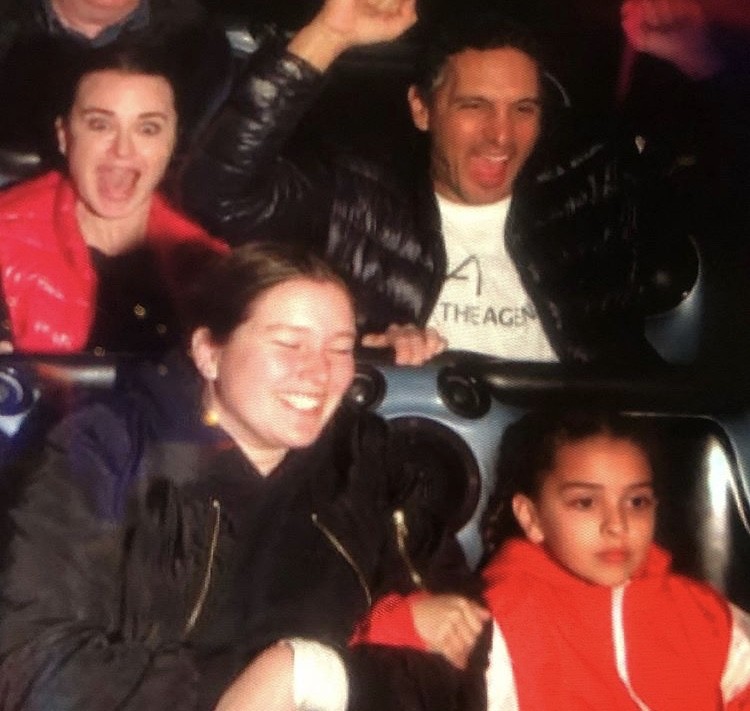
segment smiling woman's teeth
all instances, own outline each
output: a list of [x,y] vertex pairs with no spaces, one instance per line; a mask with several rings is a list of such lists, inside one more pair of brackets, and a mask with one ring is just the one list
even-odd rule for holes
[[291,394],[289,395],[285,395],[283,398],[287,403],[296,409],[303,410],[312,410],[320,405],[321,399],[317,397],[300,394]]

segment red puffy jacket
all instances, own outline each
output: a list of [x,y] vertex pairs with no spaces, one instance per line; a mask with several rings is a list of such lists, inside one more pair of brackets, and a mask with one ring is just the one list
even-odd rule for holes
[[[86,346],[94,314],[97,285],[97,276],[75,214],[76,196],[70,181],[58,172],[52,172],[12,188],[0,196],[0,265],[2,269],[2,287],[9,316],[14,346],[18,350],[54,353],[76,352]],[[225,244],[211,237],[200,227],[173,209],[158,195],[154,195],[151,205],[146,238],[168,282],[180,279],[170,258],[175,246],[191,243],[219,251],[228,249]]]

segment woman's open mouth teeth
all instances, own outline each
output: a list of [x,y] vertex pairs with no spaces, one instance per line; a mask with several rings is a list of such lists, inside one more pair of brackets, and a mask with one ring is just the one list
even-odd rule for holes
[[322,398],[319,396],[313,396],[301,394],[288,394],[281,397],[285,402],[295,409],[303,411],[309,411],[318,408],[322,402]]

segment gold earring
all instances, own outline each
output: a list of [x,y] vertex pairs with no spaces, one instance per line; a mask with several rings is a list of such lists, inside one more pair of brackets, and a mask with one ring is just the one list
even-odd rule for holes
[[219,415],[218,411],[213,408],[209,408],[204,411],[202,416],[202,420],[204,424],[210,427],[217,427],[219,424]]
[[[202,417],[202,422],[209,427],[217,427],[219,424],[219,412],[217,408],[212,405],[215,401],[215,391],[214,378],[207,378],[205,385],[205,390],[203,394],[203,403],[204,407]],[[212,370],[217,370],[217,366],[213,365]]]

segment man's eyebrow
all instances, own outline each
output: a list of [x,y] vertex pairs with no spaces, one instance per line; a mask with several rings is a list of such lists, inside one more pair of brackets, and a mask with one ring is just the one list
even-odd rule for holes
[[539,96],[527,96],[523,97],[520,97],[511,101],[511,103],[516,105],[521,104],[531,104],[539,108],[542,108],[543,104],[542,98]]
[[472,93],[468,92],[466,93],[457,93],[452,97],[452,101],[454,102],[471,100],[472,101],[479,101],[488,102],[489,100],[486,96],[480,93]]
[[[457,93],[452,97],[451,102],[454,103],[465,101],[475,101],[487,103],[492,103],[493,99],[481,93]],[[509,103],[515,104],[524,103],[532,103],[540,107],[542,106],[542,98],[539,96],[528,95],[512,99]]]

